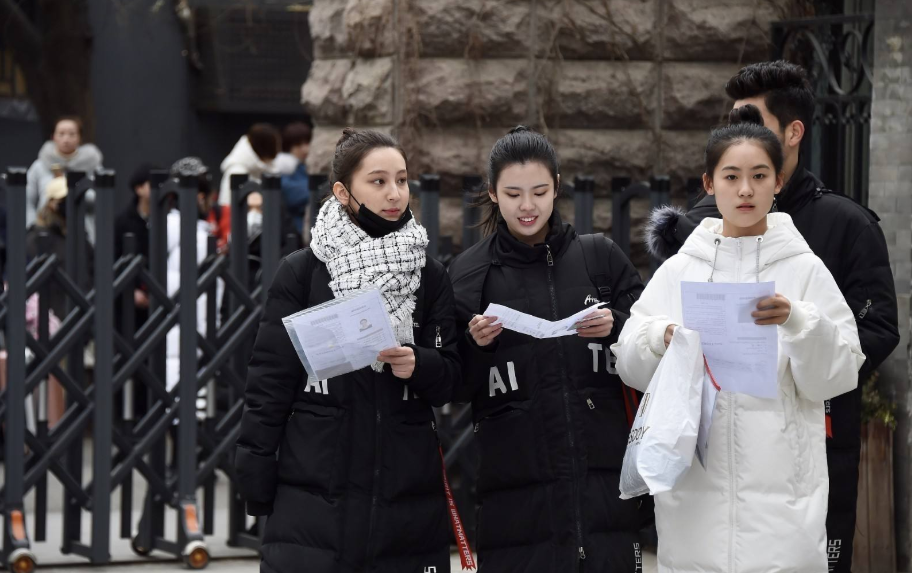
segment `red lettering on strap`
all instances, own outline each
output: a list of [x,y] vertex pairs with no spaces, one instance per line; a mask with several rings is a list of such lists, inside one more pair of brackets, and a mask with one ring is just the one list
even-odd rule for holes
[[439,447],[443,471],[443,478],[446,497],[455,539],[459,548],[460,558],[463,570],[470,569],[468,570],[476,569],[476,564],[455,503],[447,478],[442,446]]
[[825,414],[826,436],[828,438],[833,438],[831,414]]

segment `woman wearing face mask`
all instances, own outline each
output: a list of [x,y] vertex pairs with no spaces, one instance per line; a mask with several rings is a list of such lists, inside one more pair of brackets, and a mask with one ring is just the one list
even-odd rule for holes
[[[333,194],[320,210],[310,247],[284,258],[272,283],[248,372],[246,402],[236,456],[238,484],[250,515],[269,515],[262,547],[261,571],[288,573],[305,569],[311,573],[362,572],[449,571],[449,520],[432,406],[445,405],[460,377],[451,285],[442,264],[426,257],[427,232],[411,217],[406,156],[399,144],[387,134],[346,128],[336,147],[332,165]],[[380,353],[374,366],[328,380],[310,382],[282,323],[283,317],[373,285],[380,288],[399,346]]]
[[[704,188],[715,197],[722,219],[704,219],[679,252],[660,268],[633,309],[614,350],[622,379],[634,388],[645,390],[682,319],[681,281],[748,282],[776,281],[776,296],[760,302],[753,314],[756,324],[778,329],[778,398],[766,399],[726,391],[726,379],[715,380],[722,389],[716,404],[709,439],[710,448],[706,470],[696,462],[671,492],[656,495],[659,571],[689,572],[710,571],[825,573],[827,569],[825,521],[828,495],[824,401],[856,388],[858,370],[864,361],[853,315],[823,262],[813,254],[786,214],[769,212],[782,186],[783,157],[779,141],[763,124],[759,109],[749,105],[731,111],[732,125],[713,131],[705,151]],[[663,232],[660,222],[651,231],[657,238]]]
[[[618,500],[619,473],[637,397],[620,382],[607,351],[643,287],[636,269],[613,243],[601,235],[578,236],[571,226],[562,222],[555,205],[560,186],[559,163],[554,149],[544,136],[519,126],[495,144],[489,158],[488,237],[457,258],[450,267],[457,303],[457,323],[464,329],[459,341],[464,377],[456,399],[472,402],[475,434],[482,455],[477,488],[479,505],[477,540],[481,571],[504,572],[634,571],[639,560],[639,529],[651,520],[651,505]],[[501,328],[496,318],[481,315],[492,302],[547,320],[563,319],[590,306],[593,314],[569,336],[541,340]]]
[[[68,171],[80,171],[91,174],[102,167],[103,156],[99,149],[91,143],[82,144],[82,122],[76,117],[63,117],[57,121],[51,140],[44,143],[39,152],[38,157],[28,170],[26,194],[27,198],[26,217],[26,227],[34,225],[38,211],[48,202],[46,189],[51,180],[58,176],[62,176]],[[90,242],[94,244],[94,220],[91,215],[87,218],[86,229]],[[90,191],[86,199],[91,203],[94,199],[94,192]]]

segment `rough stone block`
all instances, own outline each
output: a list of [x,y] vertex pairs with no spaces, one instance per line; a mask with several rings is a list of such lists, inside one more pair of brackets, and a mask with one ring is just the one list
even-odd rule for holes
[[[341,125],[328,126],[318,125],[314,128],[310,151],[306,163],[308,172],[314,174],[324,174],[329,175],[333,156],[335,148],[345,126]],[[391,134],[391,126],[369,126],[369,129]]]
[[598,189],[610,189],[610,181],[612,177],[630,177],[634,180],[641,180],[648,177],[656,160],[657,151],[652,132],[644,130],[629,130],[631,131],[584,129],[562,129],[548,135],[557,149],[561,162],[562,179],[568,183],[577,175],[589,175],[594,176]]
[[507,129],[476,129],[464,127],[452,127],[444,129],[426,129],[421,131],[413,142],[408,143],[406,150],[409,154],[409,173],[434,173],[442,175],[454,175],[458,176],[485,173],[490,151],[495,141],[506,133]]
[[513,125],[526,121],[528,97],[528,61],[520,59],[469,60],[465,59],[421,59],[415,81],[414,97],[417,104],[416,110],[425,124],[435,126],[457,123],[486,126],[490,124],[501,126]]
[[731,108],[733,101],[725,95],[724,87],[726,82],[738,71],[739,67],[736,63],[718,63],[714,62],[694,63],[668,63],[663,66],[663,90],[662,127],[668,129],[710,129],[724,120]]
[[357,59],[351,70],[346,76],[341,93],[347,112],[346,123],[361,123],[371,125],[383,125],[392,123],[393,105],[392,99],[393,87],[393,58]]
[[313,5],[309,13],[309,24],[312,40],[315,60],[319,60],[345,56],[350,54],[347,44],[344,19],[345,3],[338,0],[314,0]]
[[524,0],[468,0],[457,2],[450,0],[413,0],[409,6],[409,17],[416,23],[420,36],[420,53],[426,57],[458,57],[481,58],[527,57],[531,54],[541,57],[560,57],[572,59],[651,59],[655,53],[655,0],[551,0],[535,3]]
[[315,60],[311,66],[307,79],[302,90],[302,103],[315,121],[322,124],[343,124],[347,115],[345,102],[342,96],[342,90],[346,78],[354,65],[354,60],[344,59]]
[[539,95],[548,125],[562,128],[581,128],[596,127],[604,129],[627,129],[648,128],[652,125],[656,99],[655,65],[645,62],[594,61],[564,61],[550,63],[544,67],[540,75],[542,79]]
[[310,12],[309,22],[316,60],[356,55],[363,57],[391,56],[396,50],[396,38],[393,31],[393,0],[315,0]]
[[537,39],[530,33],[531,3],[525,0],[501,0],[494,2],[482,0],[468,0],[457,2],[450,0],[414,0],[410,2],[408,17],[415,21],[420,38],[420,53],[425,57],[467,57],[471,58],[490,57],[506,58],[513,57],[527,57]]
[[545,10],[542,18],[545,38],[555,37],[556,45],[561,57],[571,59],[650,60],[656,55],[656,0],[572,0],[568,1],[558,0],[553,7]]
[[798,3],[787,0],[727,0],[723,2],[707,2],[703,0],[668,0],[666,6],[664,57],[671,60],[696,60],[746,62],[765,60],[769,57],[770,22],[787,18]]
[[687,178],[701,177],[704,171],[703,156],[709,134],[709,129],[699,131],[663,131],[662,136],[662,159],[665,173],[673,178],[673,186],[681,185]]

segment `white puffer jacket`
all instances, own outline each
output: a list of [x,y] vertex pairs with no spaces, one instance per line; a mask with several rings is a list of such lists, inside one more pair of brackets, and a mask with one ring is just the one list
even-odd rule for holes
[[787,214],[768,215],[769,229],[763,237],[722,238],[720,219],[705,219],[677,254],[661,266],[632,310],[617,344],[612,347],[621,379],[630,386],[644,392],[665,351],[664,332],[669,324],[683,324],[680,289],[681,281],[707,281],[712,273],[714,282],[776,281],[776,291],[790,299],[793,309],[787,322],[779,327],[778,400],[724,392],[724,379],[718,381],[723,390],[716,403],[710,437],[707,469],[696,462],[671,492],[655,496],[659,539],[658,556],[659,572],[692,573],[827,573],[825,520],[828,494],[824,401],[856,388],[859,369],[864,361],[853,316],[830,273],[800,235]]

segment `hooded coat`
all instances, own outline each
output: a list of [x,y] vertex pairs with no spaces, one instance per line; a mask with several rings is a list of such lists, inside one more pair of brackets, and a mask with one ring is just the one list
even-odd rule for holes
[[[607,348],[620,332],[630,307],[644,287],[638,273],[620,249],[605,237],[598,237],[608,275],[601,293],[590,277],[598,270],[588,267],[580,236],[554,212],[550,222],[551,230],[544,244],[530,247],[514,238],[502,221],[496,232],[458,257],[450,266],[457,303],[457,320],[462,332],[459,347],[463,362],[463,381],[455,401],[471,402],[479,451],[477,545],[481,573],[521,573],[590,571],[610,573],[637,570],[640,553],[640,530],[653,521],[651,499],[621,501],[618,494],[620,470],[629,431],[628,408],[635,411],[635,400],[619,379]],[[609,304],[615,319],[614,331],[604,339],[582,338],[576,335],[541,340],[505,329],[491,345],[479,348],[465,328],[474,314],[481,314],[491,302],[549,320],[559,320],[600,302]]]
[[828,491],[824,401],[855,389],[863,359],[854,316],[828,270],[796,230],[788,214],[770,214],[768,231],[761,237],[722,238],[720,219],[705,219],[689,237],[680,252],[661,266],[632,310],[618,342],[612,347],[622,379],[629,385],[644,392],[665,352],[664,333],[669,324],[683,324],[680,290],[682,281],[708,281],[737,283],[775,281],[776,291],[790,299],[792,310],[787,322],[779,327],[778,377],[779,395],[775,400],[725,392],[725,380],[717,380],[723,389],[716,403],[710,434],[707,468],[695,463],[672,491],[655,496],[659,541],[658,556],[659,572],[690,573],[826,573],[828,569],[825,525]]
[[261,160],[252,147],[246,135],[241,137],[227,157],[223,161],[220,167],[222,174],[218,203],[223,206],[231,205],[230,178],[232,174],[248,174],[251,180],[260,180],[263,174],[271,172],[272,166]]
[[[53,141],[47,141],[42,146],[36,159],[27,172],[26,203],[26,224],[27,228],[34,224],[39,210],[48,202],[45,192],[46,187],[55,176],[55,169],[62,171],[79,171],[90,174],[102,167],[103,156],[100,150],[93,144],[88,143],[81,145],[70,157],[64,157],[59,154]],[[94,215],[87,216],[86,229],[90,243],[94,244]],[[86,196],[86,200],[90,205],[94,203],[94,191],[90,190]]]
[[[829,190],[802,162],[777,198],[778,210],[791,216],[795,226],[830,272],[856,317],[861,347],[867,358],[858,379],[862,385],[871,374],[893,351],[900,341],[896,295],[887,244],[876,214],[846,196]],[[833,573],[848,573],[851,569],[861,442],[861,390],[857,389],[825,403],[830,423],[827,442],[827,450],[831,489],[827,518],[831,565]],[[649,244],[651,252],[663,258],[671,257],[705,217],[720,217],[713,196],[707,196],[685,215],[665,210],[653,218]]]

